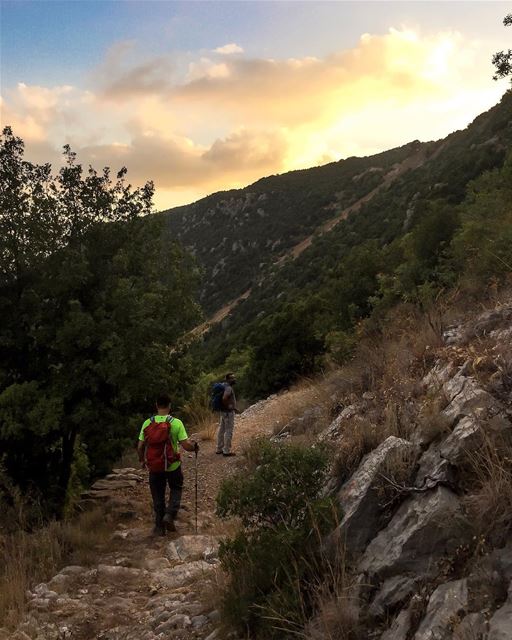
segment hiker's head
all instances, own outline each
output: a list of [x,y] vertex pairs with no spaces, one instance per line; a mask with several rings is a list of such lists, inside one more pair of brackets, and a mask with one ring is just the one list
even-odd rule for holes
[[157,410],[169,410],[170,408],[171,402],[170,397],[167,393],[162,393],[157,397],[156,402],[156,406]]
[[236,383],[236,378],[234,374],[232,373],[227,373],[225,377],[225,381],[229,384],[232,385]]

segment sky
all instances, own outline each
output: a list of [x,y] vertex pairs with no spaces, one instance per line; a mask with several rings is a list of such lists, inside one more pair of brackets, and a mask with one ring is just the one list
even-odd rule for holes
[[263,176],[314,166],[354,155],[369,155],[415,140],[435,140],[463,127],[497,102],[508,87],[507,81],[493,82],[491,56],[497,50],[512,47],[512,28],[502,27],[503,16],[511,10],[508,2],[393,2],[381,1],[323,2],[211,1],[67,0],[0,0],[0,101],[2,126],[9,125],[25,141],[27,159],[59,165],[62,146],[69,143],[84,166],[128,168],[128,177],[135,186],[153,179],[156,187],[155,203],[157,210],[188,203],[213,192],[247,185]]

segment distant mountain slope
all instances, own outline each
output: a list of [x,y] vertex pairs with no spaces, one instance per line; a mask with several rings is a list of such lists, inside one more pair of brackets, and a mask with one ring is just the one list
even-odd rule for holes
[[402,147],[366,158],[351,158],[323,166],[264,178],[243,189],[216,193],[195,203],[162,212],[167,218],[170,231],[196,258],[205,271],[205,277],[201,301],[207,312],[215,311],[244,292],[260,274],[262,268],[285,256],[287,252],[313,233],[319,226],[331,220],[341,211],[353,205],[386,182],[386,177],[411,156],[426,153],[436,145],[432,143],[422,145],[416,141]]
[[480,116],[464,130],[453,133],[443,140],[425,143],[416,141],[399,148],[365,158],[351,158],[323,166],[265,178],[243,189],[217,193],[192,204],[163,212],[167,219],[170,232],[194,254],[205,273],[201,301],[208,314],[217,311],[251,288],[253,293],[240,304],[238,320],[247,320],[290,287],[307,287],[325,276],[347,248],[371,239],[385,244],[406,231],[421,214],[423,202],[434,199],[456,204],[463,200],[468,182],[487,170],[501,165],[512,142],[512,94],[508,91],[498,105]]

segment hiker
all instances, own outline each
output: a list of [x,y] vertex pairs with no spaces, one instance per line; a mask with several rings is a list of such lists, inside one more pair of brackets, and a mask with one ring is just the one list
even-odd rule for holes
[[[177,516],[181,502],[183,483],[183,476],[180,459],[179,446],[183,447],[186,451],[198,452],[199,448],[198,443],[189,439],[182,421],[170,415],[171,402],[168,394],[161,394],[156,401],[156,407],[157,413],[143,423],[139,436],[138,449],[139,460],[143,469],[149,469],[149,483],[155,515],[155,524],[153,532],[156,535],[165,535],[166,531],[177,531],[174,522]],[[169,500],[166,508],[166,488],[168,484],[170,492]]]
[[234,415],[236,411],[236,399],[233,387],[236,383],[236,379],[234,373],[228,373],[223,384],[223,391],[219,406],[220,416],[216,454],[221,454],[226,457],[237,455],[231,451],[231,446],[234,427]]

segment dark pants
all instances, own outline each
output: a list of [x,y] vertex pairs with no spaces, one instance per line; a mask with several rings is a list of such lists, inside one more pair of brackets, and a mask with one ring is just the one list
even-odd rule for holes
[[[155,514],[155,526],[161,526],[164,515],[167,513],[174,519],[176,517],[180,507],[183,487],[183,474],[180,466],[176,470],[168,472],[149,472],[149,484],[153,501],[153,505]],[[170,493],[168,504],[166,508],[166,486],[169,485]]]

